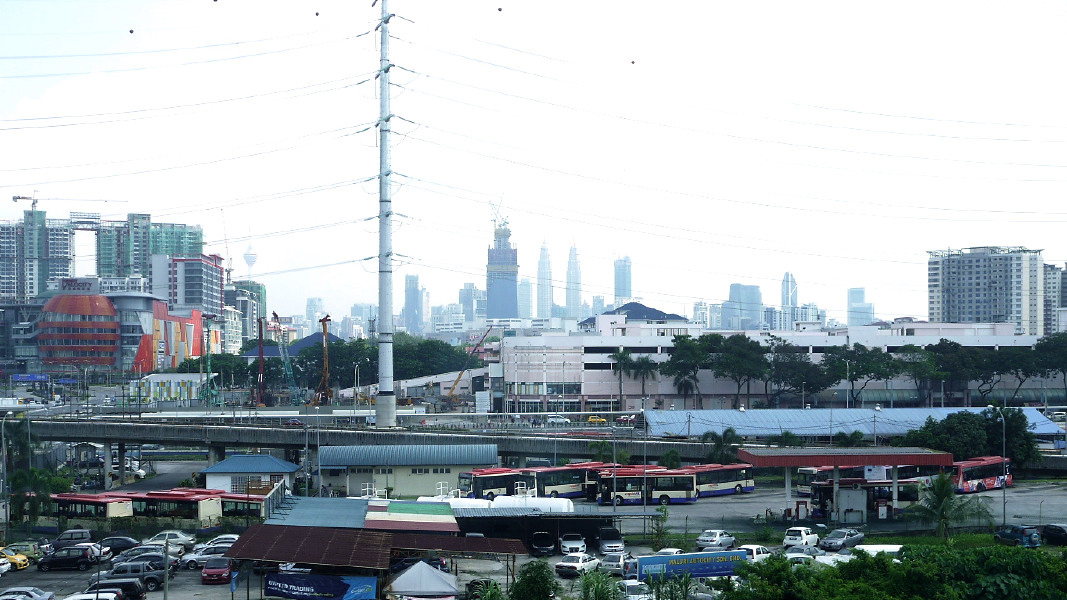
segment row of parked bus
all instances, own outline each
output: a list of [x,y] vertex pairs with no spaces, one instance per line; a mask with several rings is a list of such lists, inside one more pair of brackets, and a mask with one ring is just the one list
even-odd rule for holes
[[513,495],[524,490],[536,491],[537,496],[557,498],[579,498],[604,504],[666,504],[691,503],[702,497],[736,494],[754,491],[755,485],[752,475],[752,465],[746,463],[725,465],[707,464],[668,469],[658,465],[626,465],[598,462],[585,462],[556,467],[502,468],[479,469],[459,474],[459,488],[465,497],[490,499],[503,495]]
[[[967,493],[998,489],[1011,486],[1013,482],[1010,466],[1010,459],[998,456],[982,456],[954,462],[947,471],[957,493]],[[840,480],[879,482],[886,482],[892,479],[891,466],[871,466],[838,466],[838,476]],[[798,496],[812,496],[812,484],[828,482],[832,482],[834,467],[830,466],[797,468],[795,491]],[[929,485],[931,478],[942,473],[942,468],[937,466],[923,466],[905,465],[896,467],[898,483],[911,482]]]

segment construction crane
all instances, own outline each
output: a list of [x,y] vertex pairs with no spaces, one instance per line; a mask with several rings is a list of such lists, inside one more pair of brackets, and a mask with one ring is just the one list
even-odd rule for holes
[[291,359],[288,350],[288,343],[287,336],[281,336],[281,326],[280,319],[276,312],[272,312],[272,320],[279,326],[279,341],[278,345],[283,362],[283,369],[290,394],[290,402],[294,407],[303,404],[303,399],[296,384],[291,364]]
[[454,393],[463,375],[468,369],[474,354],[488,336],[492,330],[491,326],[476,344],[471,347],[463,367],[459,372],[443,401],[447,408],[450,410],[454,402]]
[[323,364],[322,377],[316,391],[313,402],[315,406],[322,404],[329,404],[332,394],[332,390],[329,384],[328,326],[331,319],[328,314],[318,321],[322,324],[323,344]]

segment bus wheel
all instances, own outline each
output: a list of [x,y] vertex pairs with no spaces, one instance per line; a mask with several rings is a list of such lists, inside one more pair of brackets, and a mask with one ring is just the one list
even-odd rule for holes
[[615,505],[619,506],[623,505],[624,501],[622,497],[618,496],[616,496],[614,500]]
[[558,496],[558,492],[556,491],[552,491],[550,495],[553,498],[557,498]]
[[743,492],[743,488],[739,483],[735,488],[735,492],[736,494],[740,494]]
[[670,499],[668,495],[664,495],[659,498],[660,505],[667,505],[670,503]]
[[486,494],[486,499],[492,502],[495,497],[495,494],[491,492],[490,492]]

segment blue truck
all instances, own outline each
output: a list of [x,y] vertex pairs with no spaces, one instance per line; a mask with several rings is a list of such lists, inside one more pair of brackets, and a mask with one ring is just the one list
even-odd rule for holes
[[747,554],[743,551],[717,551],[664,555],[640,556],[637,559],[637,578],[643,581],[651,577],[664,576],[668,578],[688,572],[692,577],[713,577],[730,576],[734,574],[734,566],[738,563],[747,560]]

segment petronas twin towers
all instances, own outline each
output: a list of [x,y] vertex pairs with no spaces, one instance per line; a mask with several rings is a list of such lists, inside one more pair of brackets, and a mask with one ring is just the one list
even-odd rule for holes
[[580,319],[582,306],[581,291],[581,274],[576,245],[572,245],[569,254],[565,286],[565,304],[558,311],[554,301],[553,281],[550,258],[547,245],[542,245],[538,266],[537,295],[536,314],[538,318],[550,318],[555,316],[570,319]]

